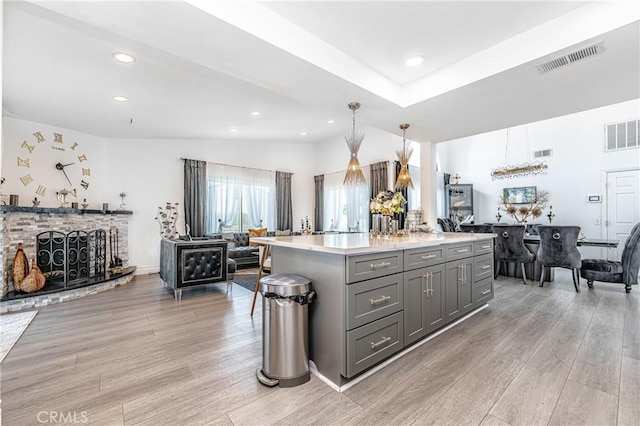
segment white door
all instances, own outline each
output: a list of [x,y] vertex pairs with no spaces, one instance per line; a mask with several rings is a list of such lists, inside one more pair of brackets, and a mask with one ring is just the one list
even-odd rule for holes
[[[620,241],[617,250],[615,250],[615,259],[620,261],[625,241],[633,226],[640,221],[640,170],[631,170],[627,171],[607,172],[607,187],[606,239],[616,239]],[[614,254],[609,251],[609,255]]]

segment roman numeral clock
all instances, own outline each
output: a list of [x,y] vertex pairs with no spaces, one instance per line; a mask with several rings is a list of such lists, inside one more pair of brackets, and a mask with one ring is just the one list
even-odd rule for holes
[[91,171],[87,156],[82,150],[78,142],[65,142],[61,133],[53,133],[51,137],[46,137],[39,130],[33,134],[33,139],[23,141],[20,147],[17,163],[19,171],[19,179],[25,187],[33,190],[35,196],[45,198],[52,197],[57,198],[57,193],[64,189],[68,191],[69,196],[82,200],[85,192],[90,188]]

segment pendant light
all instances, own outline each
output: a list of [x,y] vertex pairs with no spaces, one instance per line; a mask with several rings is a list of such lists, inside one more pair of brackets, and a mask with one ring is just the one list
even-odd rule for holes
[[356,123],[355,112],[361,105],[357,102],[353,102],[348,104],[349,109],[351,109],[353,113],[352,126],[353,124],[352,131],[345,136],[346,143],[350,152],[350,160],[348,164],[344,180],[342,185],[362,185],[367,184],[359,162],[357,155],[364,137],[363,133],[356,131]]
[[403,146],[402,150],[397,150],[396,153],[401,166],[395,185],[395,190],[400,191],[405,189],[408,187],[415,188],[408,170],[408,164],[411,156],[413,152],[413,148],[407,148],[406,141],[406,129],[411,126],[408,124],[402,124],[398,127],[403,131]]

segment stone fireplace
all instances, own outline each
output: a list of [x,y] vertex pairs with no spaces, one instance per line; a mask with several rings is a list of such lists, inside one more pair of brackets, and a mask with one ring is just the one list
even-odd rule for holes
[[[1,312],[23,309],[72,299],[121,285],[133,279],[134,267],[129,266],[128,249],[128,224],[131,211],[113,210],[106,211],[78,209],[0,206],[0,222],[2,229],[0,236],[0,270],[3,281]],[[38,292],[28,294],[14,290],[11,274],[11,266],[18,247],[18,243],[22,243],[26,254],[29,260],[34,259],[47,278],[44,288]],[[108,261],[117,253],[122,262],[122,272],[115,274],[109,274]],[[118,245],[110,248],[107,241],[109,230],[118,232]]]

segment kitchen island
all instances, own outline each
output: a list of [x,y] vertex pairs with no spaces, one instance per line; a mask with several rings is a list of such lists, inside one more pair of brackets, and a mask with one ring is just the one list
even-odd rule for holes
[[362,373],[449,324],[484,306],[493,296],[493,234],[464,233],[416,234],[399,237],[371,237],[367,233],[253,238],[255,242],[271,245],[272,254],[271,265],[272,273],[293,273],[308,277],[319,297],[310,305],[310,359],[314,362],[319,374],[339,388]]

